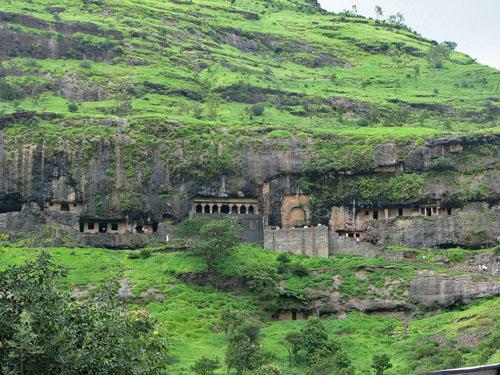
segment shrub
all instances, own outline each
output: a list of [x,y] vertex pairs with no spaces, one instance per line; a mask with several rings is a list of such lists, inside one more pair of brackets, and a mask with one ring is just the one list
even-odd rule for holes
[[151,257],[152,254],[150,250],[143,249],[139,251],[130,252],[128,255],[128,258],[131,259],[145,259]]
[[309,272],[305,266],[301,264],[294,264],[291,270],[294,275],[300,277],[304,277],[309,275]]
[[375,371],[375,375],[383,375],[385,371],[386,370],[392,367],[392,365],[390,362],[389,356],[386,354],[382,354],[384,355],[375,355],[373,358],[372,367]]
[[195,363],[191,368],[192,371],[197,375],[213,375],[217,369],[219,369],[221,366],[219,361],[217,357],[213,359],[203,356],[202,358],[198,359]]
[[260,116],[264,114],[265,108],[263,105],[263,104],[258,103],[256,104],[255,104],[250,107],[250,111],[251,115],[256,116]]
[[68,105],[68,111],[73,113],[78,111],[78,104],[77,104],[74,102],[70,102]]
[[256,372],[255,370],[255,375],[280,375],[282,374],[281,370],[277,365],[273,364],[267,364],[260,367]]
[[80,67],[84,69],[90,69],[92,66],[92,62],[89,60],[84,60],[80,62]]
[[439,157],[433,160],[432,160],[429,166],[429,169],[437,171],[443,171],[456,169],[452,160],[448,158]]
[[285,253],[281,253],[277,258],[278,263],[279,262],[277,269],[277,271],[279,274],[283,274],[288,272],[289,270],[291,260],[289,254]]

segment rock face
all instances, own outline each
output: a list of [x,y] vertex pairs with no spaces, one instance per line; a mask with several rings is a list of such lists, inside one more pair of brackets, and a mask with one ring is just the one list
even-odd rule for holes
[[[7,138],[4,130],[0,134],[0,212],[18,211],[20,205],[31,202],[39,207],[47,207],[49,202],[75,202],[82,206],[79,216],[68,221],[77,232],[77,222],[84,220],[126,220],[134,226],[167,219],[177,221],[187,217],[193,197],[242,197],[258,199],[263,226],[280,226],[282,221],[282,201],[286,195],[305,194],[301,179],[308,174],[309,164],[316,158],[313,139],[271,139],[264,137],[251,143],[217,145],[217,154],[211,162],[215,166],[231,147],[230,168],[208,168],[211,173],[200,179],[196,175],[204,165],[192,153],[183,151],[183,143],[162,144],[154,148],[142,148],[130,135],[135,125],[124,119],[103,119],[99,120],[80,120],[80,126],[99,129],[115,134],[109,138],[97,137],[86,133],[77,139],[33,139]],[[499,215],[500,180],[498,173],[500,154],[500,137],[495,135],[483,136],[429,139],[424,145],[413,142],[373,145],[373,156],[370,164],[329,172],[353,179],[369,176],[387,177],[399,173],[429,173],[438,167],[446,170],[425,179],[424,190],[430,198],[440,200],[466,195],[468,202],[454,217],[414,218],[381,221],[366,228],[367,236],[364,242],[380,247],[390,244],[415,247],[454,246],[491,246],[498,242],[500,232],[498,219]],[[161,125],[148,124],[156,134],[170,134],[177,124],[167,121]],[[12,216],[10,221],[4,218],[4,225],[11,233],[27,226],[18,224],[21,216]],[[32,222],[31,230],[42,223],[36,213],[30,220],[25,216],[23,220]],[[471,155],[476,158],[472,167],[463,161]],[[63,225],[61,221],[48,215],[43,219]],[[411,200],[400,204],[416,204]],[[62,121],[59,126],[64,130],[66,126]]]
[[[492,254],[483,254],[481,258],[486,258],[490,261],[488,271],[469,270],[477,274],[466,273],[460,274],[454,270],[448,273],[441,273],[430,270],[417,271],[409,282],[399,278],[386,277],[383,286],[376,286],[369,284],[363,295],[353,296],[346,296],[341,294],[341,286],[344,281],[340,275],[334,276],[332,284],[328,288],[316,289],[306,288],[307,295],[306,302],[300,302],[290,299],[284,303],[282,312],[296,311],[302,316],[335,314],[340,316],[349,311],[376,312],[413,310],[419,307],[435,310],[452,306],[456,304],[466,304],[480,298],[500,296],[500,280],[493,275],[498,271],[498,264],[500,257]],[[356,279],[360,282],[366,282],[368,278],[368,272],[361,270],[356,273]],[[373,269],[368,271],[374,273]]]
[[409,288],[409,297],[424,307],[447,307],[461,303],[469,303],[478,298],[500,295],[500,282],[494,280],[474,281],[473,276],[469,275],[462,275],[458,276],[452,275],[443,275],[433,271],[419,271],[416,276],[411,282]]

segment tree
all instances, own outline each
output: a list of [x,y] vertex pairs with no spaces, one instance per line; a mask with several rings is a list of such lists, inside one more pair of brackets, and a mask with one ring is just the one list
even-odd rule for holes
[[192,248],[196,254],[202,257],[207,267],[207,272],[212,272],[213,268],[217,261],[229,253],[231,249],[239,243],[238,226],[231,217],[222,219],[209,221],[209,222],[201,226],[197,235],[197,239]]
[[301,348],[302,341],[302,337],[300,333],[298,332],[289,332],[286,336],[284,341],[284,345],[285,345],[288,353],[289,363],[289,367],[292,367],[293,364],[296,360],[298,354]]
[[228,374],[232,369],[236,369],[237,375],[244,375],[249,370],[257,370],[269,360],[269,355],[265,352],[262,349],[260,341],[260,327],[254,323],[250,322],[244,322],[229,338],[226,353],[226,364]]
[[418,78],[420,75],[420,65],[416,64],[413,68],[414,68],[414,75],[415,81],[417,84]]
[[455,51],[458,45],[456,42],[450,41],[444,41],[442,44],[451,51]]
[[399,26],[405,26],[404,21],[405,23],[405,19],[402,13],[399,12],[394,15],[389,16],[387,20],[389,23],[393,23]]
[[400,44],[395,45],[397,46],[392,47],[389,51],[389,55],[396,66],[397,68],[397,78],[396,87],[397,89],[400,85],[400,77],[401,67],[406,64],[406,56],[403,50],[402,49]]
[[450,52],[449,48],[442,44],[437,44],[439,45],[434,45],[430,47],[428,51],[426,56],[428,64],[431,69],[433,73],[433,79],[435,82],[436,70],[443,66],[443,60],[448,59]]
[[146,312],[127,312],[116,298],[118,283],[110,281],[104,283],[92,293],[87,299],[77,300],[66,290],[61,290],[58,285],[65,272],[59,267],[55,266],[50,255],[43,253],[35,259],[21,266],[11,267],[0,273],[0,366],[2,373],[17,374],[84,374],[130,374],[134,373],[149,374],[157,374],[162,373],[170,359],[167,351],[166,341],[158,335],[155,323]]
[[323,324],[319,318],[315,317],[310,317],[304,326],[301,331],[302,343],[302,347],[306,354],[306,358],[309,362],[313,362],[313,358],[318,351],[325,347],[328,341],[328,334]]
[[346,364],[343,359],[347,358],[345,352],[338,355],[332,356],[319,359],[317,362],[310,366],[309,370],[307,371],[307,375],[355,375],[354,369],[350,365],[350,361]]
[[392,367],[392,365],[390,362],[389,356],[387,354],[384,354],[380,355],[375,355],[373,358],[372,366],[371,367],[375,370],[375,374],[378,375],[383,375],[385,371],[386,370]]
[[217,118],[219,106],[220,106],[220,100],[218,96],[214,95],[210,95],[207,99],[206,101],[208,108],[208,119],[213,120]]
[[228,309],[225,309],[221,315],[220,320],[220,325],[224,332],[227,338],[228,334],[232,334],[237,327],[243,323],[243,318],[236,311]]
[[217,369],[221,368],[218,358],[216,358],[212,359],[205,356],[201,357],[203,358],[198,359],[195,363],[191,368],[192,371],[197,375],[213,375]]
[[375,12],[377,19],[378,20],[383,17],[383,11],[381,7],[377,5],[376,7],[375,5]]

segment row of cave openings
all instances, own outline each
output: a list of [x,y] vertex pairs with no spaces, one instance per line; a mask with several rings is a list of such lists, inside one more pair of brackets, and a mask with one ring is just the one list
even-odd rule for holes
[[202,214],[222,214],[245,215],[252,215],[256,214],[257,210],[255,205],[251,204],[203,204],[199,203],[195,205],[194,213],[199,215]]
[[[420,210],[420,214],[423,216],[428,216],[428,217],[440,215],[440,211],[445,210],[446,210],[446,215],[451,217],[452,213],[452,208],[450,207],[445,208],[441,208],[437,206],[429,206],[427,207],[421,207]],[[371,212],[372,217],[375,221],[379,219],[379,211],[375,210]],[[398,217],[402,217],[406,215],[404,215],[404,210],[401,206],[398,209]],[[370,211],[365,211],[365,216],[370,216]]]
[[89,221],[87,222],[80,222],[79,229],[81,233],[99,233],[103,234],[108,233],[118,233],[122,234],[128,231],[135,233],[145,234],[152,233],[156,233],[158,229],[158,223],[156,222],[149,224],[141,224],[133,226],[129,226],[126,222],[119,222]]

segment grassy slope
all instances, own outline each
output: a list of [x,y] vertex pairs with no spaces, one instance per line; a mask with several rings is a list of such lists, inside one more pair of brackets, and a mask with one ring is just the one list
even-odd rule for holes
[[[166,295],[164,302],[130,303],[131,308],[147,308],[161,323],[160,332],[171,334],[174,353],[179,360],[172,368],[173,374],[185,374],[192,362],[204,354],[224,358],[225,342],[223,333],[214,333],[212,329],[222,309],[229,307],[240,309],[248,316],[258,314],[260,309],[254,294],[224,293],[205,287],[197,287],[183,283],[173,276],[172,272],[187,272],[204,269],[197,257],[184,253],[155,254],[147,259],[128,259],[126,251],[112,251],[97,249],[74,249],[55,248],[50,250],[57,263],[64,264],[69,273],[64,282],[65,286],[84,288],[91,284],[96,284],[106,277],[127,278],[133,289],[134,297],[152,286]],[[430,337],[438,337],[445,343],[449,340],[487,331],[491,333],[498,332],[500,299],[493,299],[479,302],[464,309],[441,313],[430,317],[418,316],[409,322],[407,335],[403,333],[403,321],[391,315],[370,315],[359,313],[351,313],[343,320],[332,318],[325,320],[330,334],[338,336],[339,340],[349,348],[349,353],[359,373],[365,373],[369,370],[372,354],[384,352],[389,353],[395,366],[388,374],[411,373],[416,360],[413,356],[416,347]],[[323,283],[334,274],[341,273],[345,279],[354,274],[357,265],[379,265],[381,260],[352,257],[334,257],[327,260],[293,257],[294,262],[300,262],[310,269],[330,268],[333,274],[321,275],[322,280],[312,276],[304,280],[289,276],[290,287],[299,290],[308,285]],[[257,267],[275,267],[276,254],[248,246],[242,246],[220,266],[227,275],[242,275]],[[277,355],[276,362],[285,370],[287,365],[286,351],[280,343],[288,331],[300,329],[304,322],[298,321],[279,322],[273,321],[264,321],[264,347]],[[41,250],[29,249],[5,248],[0,250],[0,269],[13,264],[18,264],[38,254]],[[488,349],[480,344],[477,348],[461,349],[465,364],[500,361],[500,351],[485,354]],[[420,261],[416,265],[408,263],[393,263],[401,267],[400,274],[411,274],[412,270],[422,268],[434,268],[438,266]],[[390,321],[395,325],[395,336],[389,337],[382,332]],[[300,374],[301,369],[286,370],[285,374]],[[355,293],[357,288],[353,284],[349,293]],[[452,344],[453,349],[457,349],[459,345]]]
[[[57,15],[64,22],[92,22],[105,29],[122,31],[124,41],[112,41],[123,46],[123,54],[105,62],[91,62],[87,67],[69,58],[36,60],[23,58],[14,58],[1,63],[10,81],[31,79],[42,81],[51,79],[47,74],[61,78],[75,73],[80,81],[104,87],[110,94],[108,99],[97,102],[81,102],[78,113],[68,113],[68,100],[48,88],[35,102],[30,96],[17,100],[0,102],[0,110],[9,113],[19,109],[59,113],[68,119],[110,117],[103,111],[115,107],[118,94],[132,87],[141,93],[132,97],[133,109],[128,118],[158,117],[175,119],[187,124],[212,127],[224,126],[238,133],[254,134],[257,129],[284,129],[296,134],[330,135],[337,134],[356,137],[395,138],[409,138],[485,129],[490,132],[497,131],[494,121],[477,123],[474,116],[464,116],[466,112],[484,111],[488,101],[494,106],[498,96],[498,71],[475,63],[468,57],[455,52],[438,72],[435,81],[424,57],[406,55],[406,62],[398,74],[395,64],[385,52],[370,53],[360,48],[401,43],[419,53],[425,53],[431,44],[414,33],[360,18],[344,19],[333,14],[313,12],[299,12],[291,1],[273,1],[267,8],[262,1],[237,1],[233,7],[226,1],[195,0],[192,4],[148,0],[139,2],[106,0],[102,5],[83,5],[80,0],[21,1],[6,0],[2,10],[30,15],[53,22],[55,18],[47,6],[59,6],[65,10]],[[233,85],[282,91],[282,95],[297,95],[302,98],[291,110],[303,109],[305,102],[317,103],[332,97],[341,97],[359,101],[383,113],[398,113],[404,106],[388,102],[397,99],[410,103],[440,104],[451,107],[447,114],[417,110],[388,122],[405,127],[387,127],[387,118],[371,119],[369,128],[357,126],[356,121],[331,111],[325,114],[312,113],[308,116],[296,116],[269,99],[263,116],[250,119],[247,114],[248,104],[233,101],[216,94]],[[229,30],[236,30],[250,41],[257,40],[258,51],[241,50],[223,41]],[[309,57],[323,54],[350,63],[352,68],[329,65],[313,68],[303,64]],[[213,96],[221,102],[215,118],[208,119],[208,104]],[[164,88],[161,94],[147,89],[142,92],[144,83],[153,83]],[[245,10],[261,14],[260,20],[247,20],[241,12]],[[200,94],[202,100],[193,100],[179,94],[180,90]],[[41,31],[10,23],[10,27],[40,35]],[[105,42],[106,38],[82,35],[96,45]],[[417,81],[412,77],[414,65],[420,65],[421,74]],[[264,45],[265,39],[274,41],[275,51]],[[194,117],[197,105],[205,111],[198,119]],[[97,130],[76,125],[79,132]],[[130,65],[132,61],[144,61],[146,66]],[[107,129],[102,136],[110,136],[114,129]],[[399,79],[402,87],[395,91],[395,82]],[[59,125],[44,124],[48,129]],[[11,135],[19,130],[11,129]],[[448,127],[443,125],[448,118]]]

